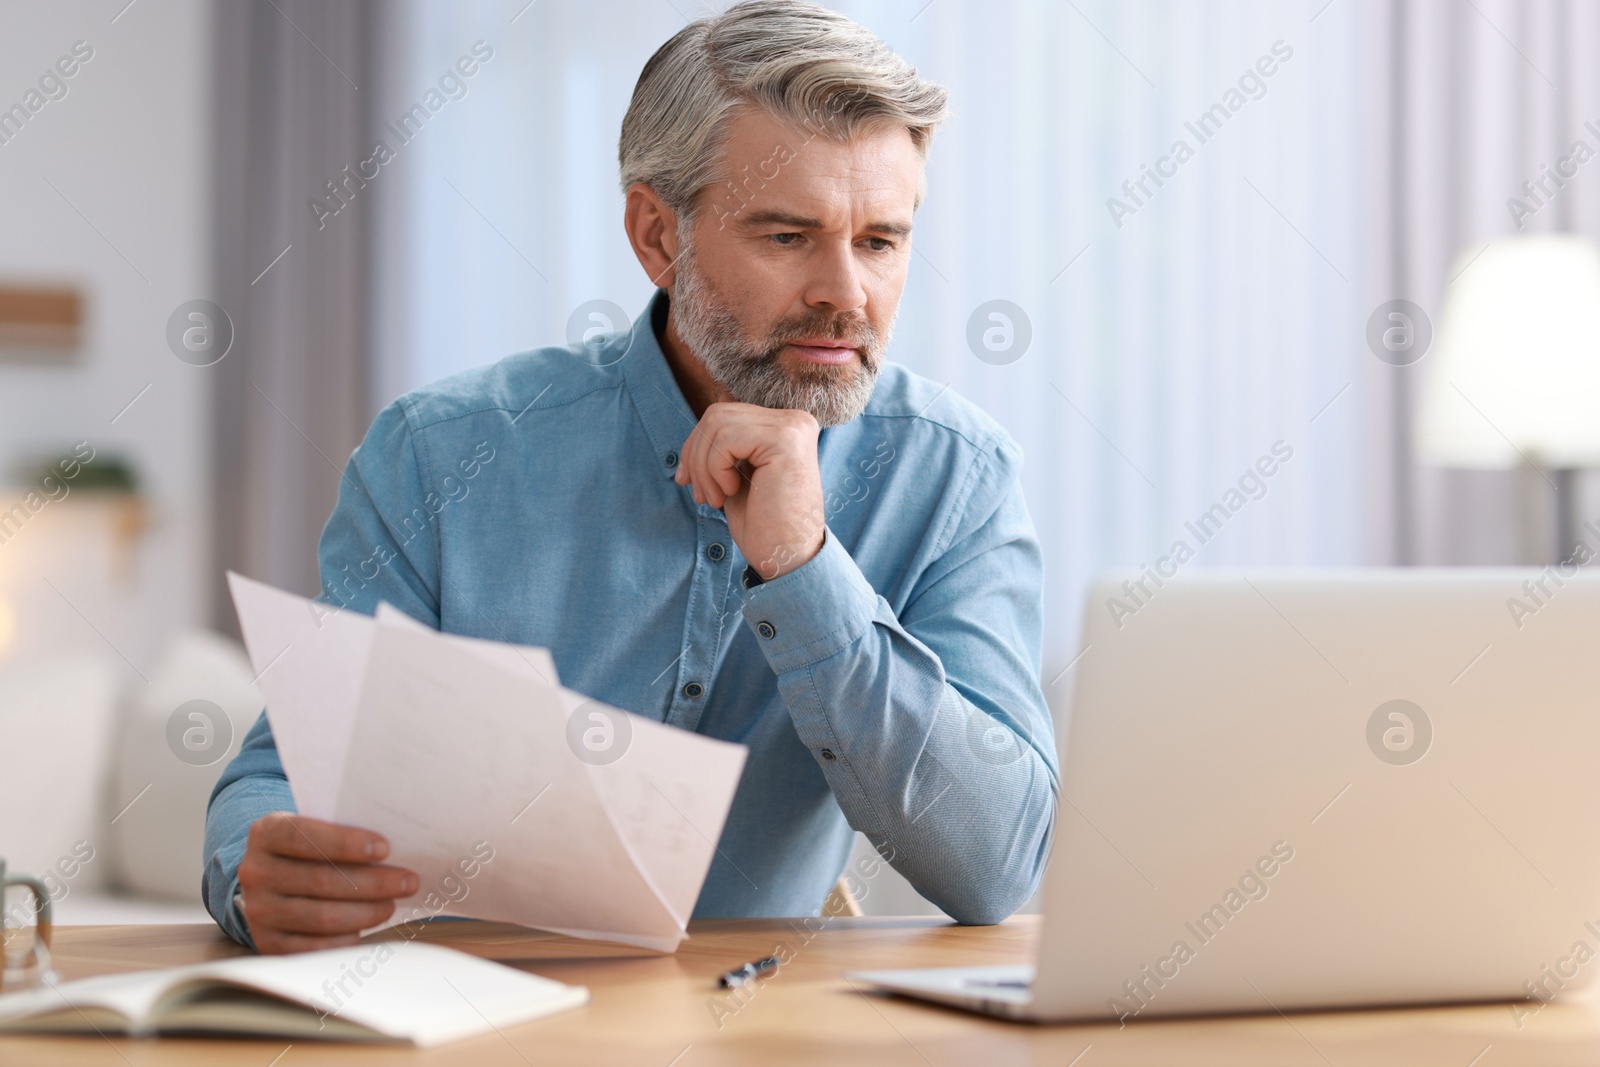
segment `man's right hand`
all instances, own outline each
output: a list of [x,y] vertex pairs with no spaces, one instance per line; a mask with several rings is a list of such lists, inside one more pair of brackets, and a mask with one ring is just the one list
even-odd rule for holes
[[393,915],[396,900],[416,893],[420,880],[410,869],[377,863],[389,854],[388,841],[377,833],[285,812],[274,812],[257,819],[249,830],[246,850],[238,871],[245,920],[258,951],[269,955],[355,945],[362,930],[379,925]]

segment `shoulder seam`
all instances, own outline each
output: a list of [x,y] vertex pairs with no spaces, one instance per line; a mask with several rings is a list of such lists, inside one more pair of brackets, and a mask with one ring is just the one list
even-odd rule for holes
[[[621,378],[612,381],[600,382],[580,392],[536,409],[534,407],[543,391],[527,405],[519,410],[498,402],[485,403],[469,410],[440,414],[424,421],[415,410],[416,401],[412,398],[413,394],[408,394],[396,399],[401,405],[408,424],[414,433],[455,420],[493,411],[506,412],[516,411],[518,417],[529,410],[554,410],[603,389],[620,387],[623,383]],[[545,391],[553,386],[553,381]]]
[[976,441],[965,431],[959,428],[929,417],[925,414],[908,413],[904,414],[864,412],[860,418],[896,419],[927,423],[953,434],[978,451],[985,454],[992,452],[1004,439],[1003,434],[991,431],[980,441]]
[[987,465],[989,461],[989,452],[981,451],[973,457],[959,490],[934,541],[936,559],[943,556],[951,547],[951,542],[946,540],[947,536],[952,536],[955,528],[966,511],[974,490],[981,463]]

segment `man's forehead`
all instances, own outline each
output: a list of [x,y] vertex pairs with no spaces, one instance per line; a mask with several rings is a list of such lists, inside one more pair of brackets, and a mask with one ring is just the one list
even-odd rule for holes
[[903,128],[864,129],[848,142],[837,142],[817,128],[791,125],[757,108],[743,108],[730,116],[722,161],[723,178],[746,203],[745,215],[757,206],[802,216],[821,217],[844,210],[869,212],[876,218],[907,222],[914,206],[921,161],[908,131]]

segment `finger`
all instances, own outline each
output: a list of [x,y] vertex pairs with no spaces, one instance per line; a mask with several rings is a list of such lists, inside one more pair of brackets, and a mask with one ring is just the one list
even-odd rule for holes
[[391,917],[395,909],[394,901],[363,902],[359,901],[337,901],[259,892],[253,895],[247,892],[245,898],[245,916],[253,931],[258,928],[279,933],[289,933],[326,937],[358,935],[362,930],[378,926]]
[[[696,484],[706,497],[708,503],[720,507],[722,494],[716,478],[715,466],[718,449],[717,439],[725,430],[727,418],[719,408],[715,416],[703,419],[699,429],[696,453]],[[712,411],[708,409],[708,416],[712,416]]]
[[680,450],[680,466],[683,476],[683,483],[690,486],[696,503],[706,503],[704,492],[707,480],[707,474],[704,468],[703,456],[707,439],[713,428],[717,415],[712,409],[708,409],[686,438]]
[[691,445],[691,472],[696,488],[713,507],[724,507],[727,496],[737,493],[744,480],[737,470],[737,462],[744,457],[738,454],[740,441],[750,437],[750,415],[738,407],[712,405],[697,426]]
[[688,486],[692,483],[692,452],[691,445],[695,439],[698,422],[680,446],[677,465],[674,474],[674,481],[681,485]]
[[419,880],[415,873],[403,867],[379,865],[353,865],[291,859],[269,855],[262,858],[248,856],[241,863],[239,875],[242,889],[256,887],[286,895],[345,900],[370,901],[410,896],[417,891]]
[[318,859],[328,862],[363,863],[385,858],[389,852],[389,845],[385,838],[375,832],[282,812],[264,816],[253,824],[249,833],[249,845],[277,855],[306,859]]
[[263,929],[259,932],[252,931],[251,937],[260,953],[270,955],[296,953],[354,946],[360,943],[359,934],[352,933],[331,937],[322,937]]
[[764,421],[747,420],[725,421],[717,427],[708,440],[704,462],[708,484],[717,494],[716,506],[723,506],[727,498],[741,493],[749,484],[748,472],[751,457],[770,438],[773,428]]
[[[747,482],[747,476],[744,469],[747,457],[743,455],[737,455],[730,449],[720,446],[720,441],[712,441],[713,446],[710,452],[710,465],[714,483],[721,492],[722,498],[716,506],[721,507],[726,503],[726,498],[737,495],[744,487]],[[735,436],[724,432],[723,436]]]
[[728,427],[724,424],[712,435],[708,435],[707,445],[702,460],[702,478],[705,492],[712,506],[720,508],[725,504],[728,489],[724,480],[730,465],[727,449],[724,443],[729,437]]

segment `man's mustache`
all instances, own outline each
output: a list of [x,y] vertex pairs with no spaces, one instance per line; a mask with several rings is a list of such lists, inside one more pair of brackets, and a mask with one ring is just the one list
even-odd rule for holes
[[798,340],[815,337],[824,337],[841,339],[850,347],[858,349],[865,359],[875,356],[879,348],[877,331],[863,320],[853,319],[842,322],[834,319],[812,319],[793,324],[782,324],[771,333],[768,357],[775,357],[781,348]]

